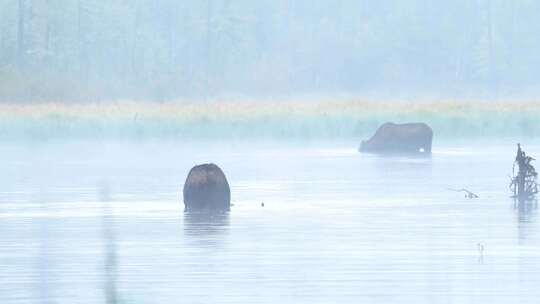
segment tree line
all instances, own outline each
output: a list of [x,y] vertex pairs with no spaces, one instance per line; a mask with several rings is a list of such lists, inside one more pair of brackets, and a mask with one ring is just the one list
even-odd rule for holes
[[443,1],[413,0],[409,1],[327,0],[320,1],[300,0],[194,0],[0,0],[0,97],[2,101],[128,99],[172,100],[229,95],[277,97],[307,94],[332,94],[337,92],[368,96],[390,92],[417,95],[439,94],[451,97],[476,96],[517,96],[537,93],[540,65],[540,2],[532,0],[465,0]]

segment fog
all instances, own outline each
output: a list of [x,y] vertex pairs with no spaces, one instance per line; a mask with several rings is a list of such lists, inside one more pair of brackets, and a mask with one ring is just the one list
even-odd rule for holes
[[270,99],[274,100],[348,97],[378,99],[458,99],[509,100],[534,98],[539,93],[540,65],[540,17],[540,2],[527,0],[390,1],[342,0],[329,1],[285,0],[186,1],[164,0],[105,1],[91,0],[0,0],[0,101],[92,101],[137,100],[159,101],[241,99]]
[[119,0],[0,0],[0,304],[58,303],[266,303],[270,304],[385,303],[537,303],[540,296],[540,222],[538,218],[538,175],[534,167],[540,152],[540,1],[528,0]]

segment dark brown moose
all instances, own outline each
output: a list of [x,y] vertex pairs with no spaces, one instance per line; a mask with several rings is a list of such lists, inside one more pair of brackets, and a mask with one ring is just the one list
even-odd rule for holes
[[183,190],[183,198],[186,212],[192,211],[217,212],[230,210],[230,188],[224,173],[216,164],[203,164],[195,166],[191,169],[186,179]]
[[386,123],[379,127],[375,134],[368,140],[362,142],[359,149],[361,152],[380,153],[390,153],[427,154],[431,154],[433,134],[431,127],[424,123],[408,123],[402,124]]

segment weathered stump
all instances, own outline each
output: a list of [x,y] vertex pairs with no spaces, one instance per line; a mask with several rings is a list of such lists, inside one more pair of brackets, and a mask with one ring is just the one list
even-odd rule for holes
[[513,170],[515,175],[515,170],[517,165],[517,174],[511,179],[510,187],[513,191],[514,197],[521,201],[533,199],[538,192],[537,175],[538,175],[532,163],[535,159],[531,157],[526,155],[524,151],[521,148],[520,144],[518,144],[518,148]]

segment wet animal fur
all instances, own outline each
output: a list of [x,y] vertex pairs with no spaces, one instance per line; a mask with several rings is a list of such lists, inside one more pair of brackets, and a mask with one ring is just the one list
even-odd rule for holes
[[183,190],[183,198],[185,207],[185,211],[230,211],[230,188],[226,178],[222,170],[216,164],[203,164],[193,167],[190,171],[186,179]]
[[362,142],[359,149],[361,152],[382,153],[412,153],[417,154],[421,153],[430,155],[432,147],[433,131],[426,123],[408,123],[402,124],[386,123],[379,127],[375,134],[368,140]]

